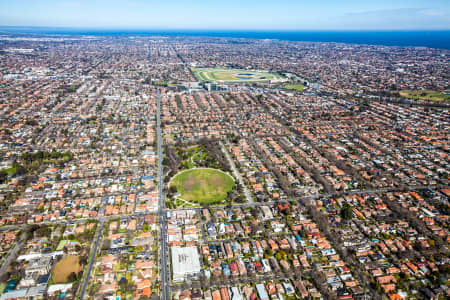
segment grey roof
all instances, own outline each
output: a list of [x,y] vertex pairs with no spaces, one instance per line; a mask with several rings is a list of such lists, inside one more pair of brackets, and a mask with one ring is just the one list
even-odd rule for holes
[[0,300],[5,300],[9,299],[22,298],[26,296],[28,288],[27,290],[26,288],[24,289],[14,290],[3,294],[1,295]]

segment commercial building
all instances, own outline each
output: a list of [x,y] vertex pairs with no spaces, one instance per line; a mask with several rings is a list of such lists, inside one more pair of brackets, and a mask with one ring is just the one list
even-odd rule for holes
[[189,277],[197,277],[201,270],[200,260],[198,252],[196,247],[171,247],[172,257],[173,279],[174,282],[182,281]]

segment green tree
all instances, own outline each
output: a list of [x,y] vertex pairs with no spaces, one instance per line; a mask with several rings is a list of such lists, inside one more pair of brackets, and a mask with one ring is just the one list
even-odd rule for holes
[[352,207],[347,203],[345,203],[342,209],[340,214],[341,216],[344,220],[348,220],[352,219],[353,215]]
[[4,183],[6,180],[8,176],[8,174],[5,170],[1,170],[0,173],[0,183]]
[[68,282],[73,282],[77,280],[77,276],[75,272],[71,272],[69,276],[68,277]]

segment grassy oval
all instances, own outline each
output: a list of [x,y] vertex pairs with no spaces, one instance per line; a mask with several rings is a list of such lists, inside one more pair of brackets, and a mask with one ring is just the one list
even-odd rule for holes
[[180,193],[179,197],[189,202],[201,204],[209,204],[220,203],[227,197],[227,193],[234,188],[235,183],[232,177],[222,171],[214,169],[202,169],[193,169],[181,172],[173,178],[170,185],[176,187],[178,193]]

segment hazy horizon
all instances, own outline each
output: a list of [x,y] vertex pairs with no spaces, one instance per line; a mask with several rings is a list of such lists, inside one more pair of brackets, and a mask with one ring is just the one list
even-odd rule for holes
[[90,26],[32,26],[10,25],[0,25],[0,29],[50,29],[73,30],[81,31],[82,30],[99,30],[112,32],[123,31],[146,31],[150,32],[154,31],[181,32],[185,32],[189,31],[196,32],[356,32],[430,32],[450,32],[450,28],[438,29],[440,28],[432,29],[324,29],[304,29],[300,28],[296,29],[257,28],[259,29],[245,28],[176,28],[154,27],[112,27]]
[[39,27],[87,28],[104,29],[138,29],[171,30],[285,30],[302,31],[315,30],[319,31],[342,30],[360,31],[371,30],[409,30],[450,30],[450,2],[441,0],[411,0],[363,2],[353,0],[340,2],[325,0],[319,4],[305,1],[279,0],[281,1],[253,0],[243,1],[231,0],[226,2],[218,1],[194,0],[187,4],[185,1],[175,0],[169,2],[138,0],[123,1],[113,0],[76,1],[72,0],[59,1],[55,0],[24,0],[10,1],[0,0],[0,26]]

